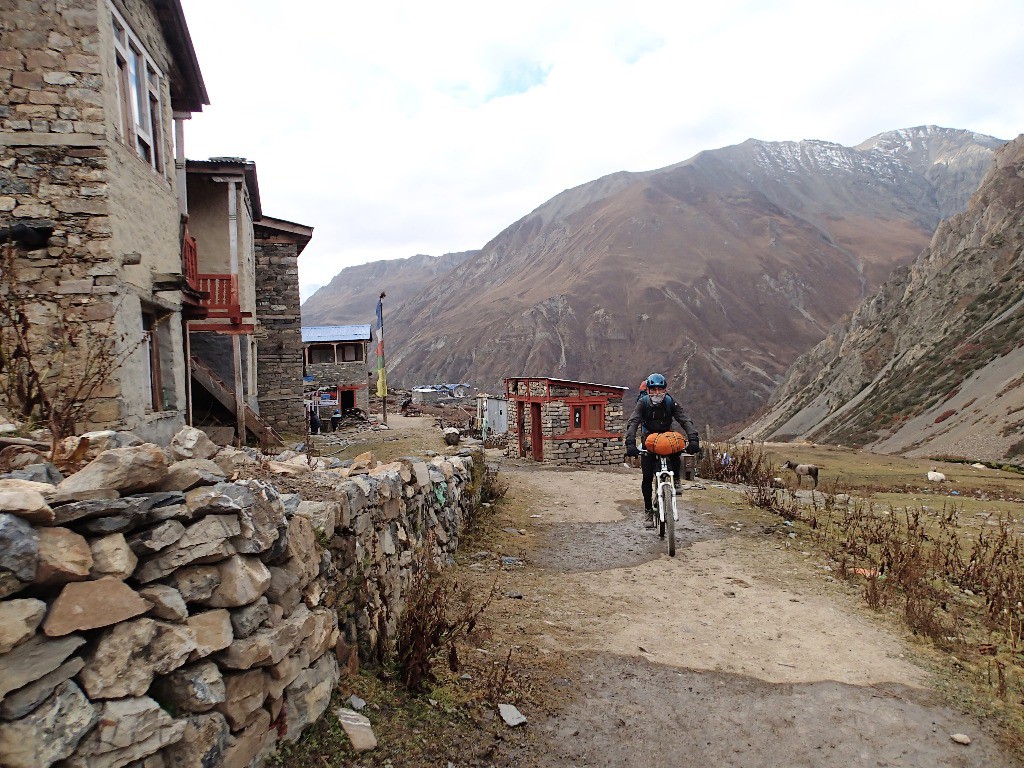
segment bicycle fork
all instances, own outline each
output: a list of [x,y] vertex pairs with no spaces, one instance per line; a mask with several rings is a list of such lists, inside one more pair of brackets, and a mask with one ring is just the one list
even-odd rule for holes
[[657,489],[658,509],[663,521],[668,510],[663,510],[661,501],[664,497],[663,493],[663,489],[666,485],[670,491],[671,505],[671,512],[674,521],[678,522],[679,518],[678,516],[676,495],[674,483],[674,476],[667,466],[667,462],[663,457],[661,470],[656,473]]

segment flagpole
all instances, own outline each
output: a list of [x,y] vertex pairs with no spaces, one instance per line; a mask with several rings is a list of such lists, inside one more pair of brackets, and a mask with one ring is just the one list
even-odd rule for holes
[[378,370],[378,394],[382,400],[382,424],[387,427],[387,394],[385,361],[383,343],[384,335],[383,312],[383,299],[387,296],[383,290],[380,294],[377,308],[378,330],[377,364]]

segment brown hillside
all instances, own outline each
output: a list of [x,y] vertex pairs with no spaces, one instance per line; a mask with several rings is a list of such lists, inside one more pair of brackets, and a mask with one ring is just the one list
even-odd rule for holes
[[[543,374],[635,386],[648,371],[661,370],[700,424],[724,425],[746,417],[764,404],[792,361],[824,337],[828,329],[881,283],[895,265],[909,262],[926,244],[941,215],[938,200],[956,196],[937,187],[948,183],[977,185],[991,150],[1000,141],[950,129],[908,129],[887,150],[849,148],[826,142],[750,142],[700,154],[686,162],[658,171],[616,174],[564,192],[496,236],[478,254],[393,307],[389,327],[390,379],[405,384],[436,380],[468,380],[483,388],[497,387],[506,375]],[[979,153],[961,153],[957,173],[929,181],[930,153],[921,149],[939,138],[947,145],[979,146]],[[901,155],[914,147],[917,159]]]

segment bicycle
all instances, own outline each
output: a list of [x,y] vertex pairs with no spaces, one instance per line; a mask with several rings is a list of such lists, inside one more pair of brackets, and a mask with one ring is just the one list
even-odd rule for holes
[[[660,462],[660,468],[655,474],[657,501],[657,526],[660,538],[667,539],[669,556],[675,557],[675,524],[678,520],[678,514],[675,491],[675,477],[669,466],[667,455],[658,455]],[[640,455],[651,453],[645,449],[640,449]],[[672,514],[667,514],[670,509]]]

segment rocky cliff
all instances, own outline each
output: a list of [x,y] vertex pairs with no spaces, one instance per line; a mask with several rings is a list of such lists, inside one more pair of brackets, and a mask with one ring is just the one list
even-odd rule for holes
[[330,283],[316,291],[301,307],[303,325],[337,325],[371,323],[380,292],[387,291],[388,306],[400,306],[425,285],[456,267],[477,252],[472,251],[445,254],[437,257],[422,254],[403,259],[378,261],[346,268],[337,274]]
[[[767,412],[741,434],[757,438],[797,438],[870,446],[875,450],[921,456],[945,454],[991,460],[1024,455],[1024,234],[1024,139],[1023,135],[998,151],[984,180],[964,211],[940,224],[929,245],[910,265],[901,268],[848,318],[832,328],[824,340],[795,363],[773,397]],[[942,173],[955,174],[949,163]]]
[[976,189],[998,140],[959,130],[925,127],[881,134],[855,148],[819,141],[747,143],[702,153],[682,163],[651,172],[615,174],[563,192],[500,233],[477,254],[392,307],[389,324],[389,379],[394,383],[462,379],[490,389],[508,375],[546,375],[634,386],[651,370],[662,371],[700,424],[725,425],[745,418],[763,406],[793,361],[825,336],[831,326],[879,286],[895,266],[908,263],[926,246],[938,222]]

